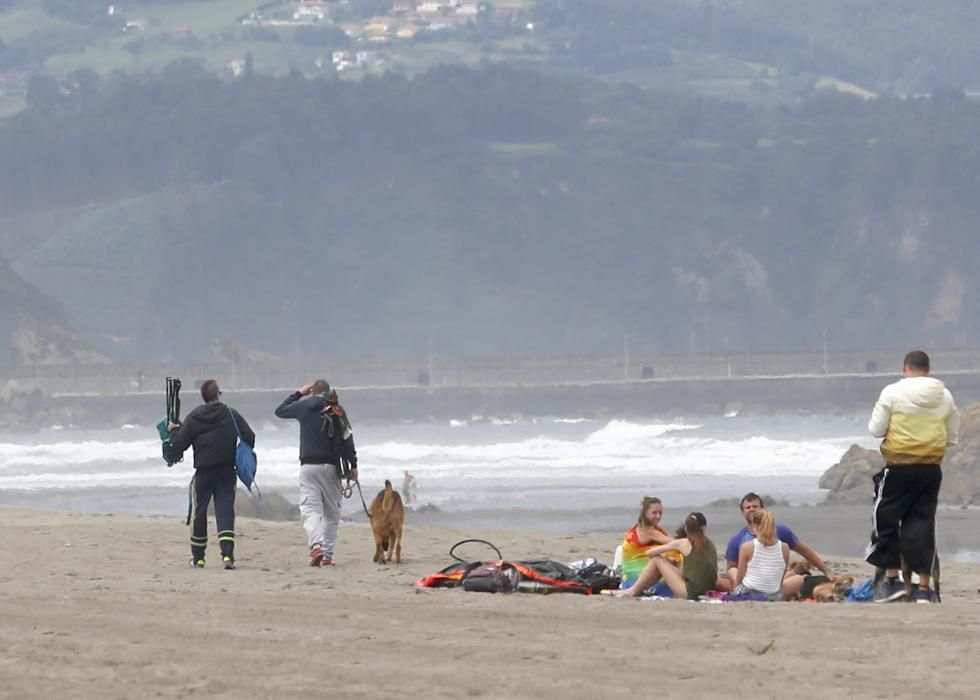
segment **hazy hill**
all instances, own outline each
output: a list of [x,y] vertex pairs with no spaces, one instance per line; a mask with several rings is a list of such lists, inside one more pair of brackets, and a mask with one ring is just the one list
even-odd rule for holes
[[33,108],[0,124],[0,245],[23,276],[63,304],[76,328],[101,351],[116,357],[203,357],[216,337],[280,355],[418,355],[426,352],[497,353],[618,351],[628,333],[635,348],[652,350],[815,349],[826,335],[831,348],[974,344],[979,342],[976,226],[980,185],[979,106],[950,91],[911,101],[823,97],[779,111],[562,80],[501,68],[436,70],[410,80],[394,77],[354,82],[259,78],[225,82],[187,65],[173,65],[159,78],[113,78],[58,93],[39,82]]
[[56,335],[62,340],[67,336],[60,328],[65,322],[66,317],[58,303],[28,283],[12,269],[6,260],[0,256],[0,335],[0,363],[37,361],[44,362],[57,352],[47,344]]

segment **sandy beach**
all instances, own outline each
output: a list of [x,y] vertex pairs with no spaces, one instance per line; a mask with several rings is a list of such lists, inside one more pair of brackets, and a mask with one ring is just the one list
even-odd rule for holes
[[[975,698],[980,692],[980,606],[978,566],[950,564],[944,568],[944,604],[938,606],[851,604],[709,604],[617,600],[599,596],[517,594],[508,596],[412,588],[415,579],[449,564],[448,548],[462,537],[487,537],[510,559],[549,557],[563,562],[594,556],[608,561],[622,533],[571,535],[488,532],[407,525],[404,564],[380,567],[370,562],[373,546],[367,525],[342,524],[335,568],[308,568],[300,524],[239,519],[238,571],[222,571],[211,543],[209,569],[188,568],[187,531],[179,518],[79,515],[0,507],[0,698],[91,698],[206,697],[227,698],[366,697],[721,697],[723,693],[761,697]],[[861,561],[828,557],[836,570],[868,575]],[[719,543],[726,533],[712,532]]]

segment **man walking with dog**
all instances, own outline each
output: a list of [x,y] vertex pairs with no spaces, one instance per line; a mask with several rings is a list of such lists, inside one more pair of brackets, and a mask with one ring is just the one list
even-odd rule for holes
[[336,400],[336,395],[325,380],[319,379],[313,383],[301,387],[287,397],[274,413],[278,418],[298,420],[300,425],[300,514],[308,539],[310,566],[332,566],[342,500],[342,477],[352,482],[357,480],[357,460],[350,424],[344,411]]
[[933,601],[930,585],[936,554],[935,517],[942,478],[941,464],[948,446],[957,444],[959,428],[959,415],[952,395],[942,382],[930,376],[930,359],[924,351],[911,351],[904,357],[903,379],[884,388],[873,410],[869,424],[871,435],[884,439],[880,448],[886,465],[874,478],[875,494],[871,543],[867,550],[866,561],[888,574],[876,592],[876,601],[896,600],[906,596],[905,587],[898,581],[897,573],[903,561],[919,578],[919,589],[914,593],[915,603],[929,603]]

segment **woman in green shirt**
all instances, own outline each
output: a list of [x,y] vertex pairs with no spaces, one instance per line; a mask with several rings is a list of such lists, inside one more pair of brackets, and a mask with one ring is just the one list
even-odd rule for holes
[[[705,534],[706,518],[701,512],[692,512],[685,520],[683,528],[685,537],[649,549],[646,553],[650,560],[634,584],[625,590],[613,592],[616,596],[629,597],[639,596],[651,586],[662,579],[676,596],[696,600],[713,588],[718,574],[717,552],[715,546]],[[684,556],[683,566],[679,567],[664,556],[667,552],[678,552]]]

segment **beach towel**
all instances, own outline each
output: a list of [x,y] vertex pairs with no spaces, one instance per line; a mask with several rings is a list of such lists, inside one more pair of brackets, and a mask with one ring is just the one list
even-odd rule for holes
[[[655,545],[640,543],[638,530],[635,525],[627,533],[622,546],[622,561],[621,588],[629,588],[637,579],[649,561],[646,552]],[[677,552],[670,552],[663,556],[680,567],[683,563],[683,556]],[[666,594],[670,595],[669,588],[658,584],[651,589],[652,594],[663,595],[666,588]],[[662,531],[666,536],[666,531]]]

